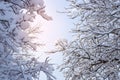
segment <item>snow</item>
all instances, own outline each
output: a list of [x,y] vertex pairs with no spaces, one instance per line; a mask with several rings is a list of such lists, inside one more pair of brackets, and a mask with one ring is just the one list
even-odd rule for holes
[[[35,79],[38,80],[40,75],[38,73],[42,72],[41,71],[45,73],[48,80],[52,80],[56,78],[52,75],[53,70],[53,66],[50,64],[49,63],[47,59],[46,60],[45,62],[41,62],[35,57],[34,57],[33,53],[35,53],[35,49],[40,46],[38,46],[39,42],[33,42],[32,40],[37,38],[35,35],[35,33],[39,31],[38,28],[39,30],[38,26],[32,26],[32,25],[37,14],[37,10],[41,10],[41,8],[45,8],[43,0],[29,0],[29,2],[27,2],[28,0],[23,1],[19,0],[10,0],[10,2],[5,1],[7,2],[3,1],[0,1],[0,64],[0,80],[29,80],[27,79],[31,80]],[[45,18],[46,19],[50,18],[46,13],[45,15],[47,15]],[[43,14],[46,12],[45,11],[41,13]],[[32,36],[33,34],[35,36]],[[40,12],[39,14],[41,14]],[[30,34],[31,36],[29,36]],[[35,6],[32,6],[33,5]],[[32,31],[34,32],[31,32]]]
[[29,21],[23,21],[25,22],[21,22],[21,26],[20,27],[24,30],[28,28],[29,28],[30,24]]
[[36,4],[36,6],[40,5],[40,7],[43,7],[44,5],[44,1],[42,0],[31,0],[30,2],[32,6],[33,3],[35,7]]
[[[65,50],[62,51],[64,55],[64,63],[63,63],[61,68],[65,74],[65,76],[66,80],[109,80],[107,79],[114,80],[120,80],[120,75],[119,77],[120,69],[119,71],[120,65],[119,66],[120,56],[120,50],[117,49],[115,49],[120,47],[119,42],[120,42],[119,31],[120,26],[119,22],[120,10],[119,12],[120,7],[119,0],[85,0],[89,2],[85,3],[81,3],[80,1],[79,6],[76,7],[76,2],[81,0],[66,0],[71,3],[69,3],[69,7],[67,8],[68,12],[68,17],[71,17],[70,18],[79,12],[80,14],[77,15],[77,17],[71,19],[73,19],[75,23],[80,25],[75,25],[75,27],[73,30],[73,32],[75,32],[74,36],[77,37],[70,42],[68,42],[68,44]],[[64,45],[60,45],[61,47],[64,48]],[[72,4],[72,8],[71,6]]]

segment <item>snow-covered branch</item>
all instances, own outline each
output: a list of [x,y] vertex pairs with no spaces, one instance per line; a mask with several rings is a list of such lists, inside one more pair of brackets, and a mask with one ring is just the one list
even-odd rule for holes
[[48,78],[48,80],[52,80],[56,78],[52,75],[53,69],[53,68],[52,64],[49,64],[47,59],[45,62],[39,62],[39,60],[31,54],[32,52],[30,51],[35,51],[40,44],[41,46],[41,43],[37,42],[35,42],[35,39],[37,39],[37,36],[34,34],[38,33],[39,35],[39,27],[41,26],[35,26],[31,25],[35,22],[35,18],[37,15],[41,15],[44,19],[49,20],[53,19],[45,13],[45,8],[43,0],[0,0],[0,80],[39,80],[40,75],[39,75],[42,70],[46,75]]
[[[62,65],[61,68],[64,73],[65,73],[66,79],[67,80],[119,80],[120,78],[120,33],[120,0],[66,0],[69,2],[70,6],[67,8],[66,9],[67,15],[72,19],[76,21],[74,30],[71,31],[74,33],[75,33],[75,39],[67,44],[67,45],[64,49],[64,45],[63,45],[64,50],[62,51],[64,54],[65,55],[64,60],[65,61]],[[60,45],[61,46],[62,48],[62,45]]]

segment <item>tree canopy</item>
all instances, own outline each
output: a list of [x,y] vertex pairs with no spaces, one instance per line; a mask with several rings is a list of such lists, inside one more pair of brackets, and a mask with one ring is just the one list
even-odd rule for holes
[[72,29],[72,31],[74,34],[74,38],[71,42],[63,41],[58,41],[57,45],[59,49],[60,52],[61,50],[64,54],[64,62],[61,66],[61,69],[64,73],[66,79],[64,80],[120,80],[120,0],[67,0],[69,4],[69,6],[70,7],[66,8],[65,14],[66,12],[68,17],[74,20],[75,20],[74,27],[76,28]]
[[36,37],[37,32],[39,35],[39,30],[40,26],[32,25],[35,21],[35,17],[38,15],[39,15],[45,19],[47,20],[51,20],[52,18],[45,13],[45,8],[44,1],[42,0],[0,0],[0,80],[39,80],[40,76],[40,72],[42,71],[46,74],[47,78],[47,80],[52,80],[56,78],[52,75],[53,69],[54,71],[52,64],[49,64],[48,61],[49,61],[47,58],[45,62],[40,62],[33,54],[33,53],[41,44],[38,42],[36,42],[37,36]]

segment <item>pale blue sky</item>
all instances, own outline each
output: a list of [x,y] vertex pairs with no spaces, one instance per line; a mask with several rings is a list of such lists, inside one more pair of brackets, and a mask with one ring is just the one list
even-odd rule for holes
[[[71,34],[69,32],[72,26],[73,26],[73,22],[69,19],[68,18],[65,14],[61,13],[57,13],[57,11],[63,11],[65,6],[67,6],[67,4],[65,0],[45,0],[46,9],[46,13],[51,16],[52,16],[53,20],[54,21],[45,21],[43,25],[42,23],[43,31],[40,36],[42,41],[47,45],[43,48],[45,49],[41,49],[44,51],[53,49],[54,45],[54,44],[56,41],[57,40],[66,38],[64,39],[71,39]],[[61,64],[62,62],[62,53],[57,53],[55,54],[48,55],[46,56],[50,56],[51,60],[51,62],[56,64],[55,67],[56,69],[56,66]],[[62,74],[62,73],[57,70],[55,70],[54,75],[57,79],[58,80],[64,80],[64,78]],[[46,54],[45,57],[43,57],[45,60]]]

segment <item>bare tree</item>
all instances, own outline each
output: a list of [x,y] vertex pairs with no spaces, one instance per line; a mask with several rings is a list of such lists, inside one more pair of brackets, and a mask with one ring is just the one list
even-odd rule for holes
[[76,21],[74,25],[75,25],[75,28],[71,31],[74,33],[75,37],[71,42],[62,41],[58,41],[57,45],[59,49],[60,52],[61,50],[64,54],[64,62],[61,66],[61,70],[64,72],[66,80],[120,80],[120,0],[67,0],[69,3],[70,4],[68,8],[66,8],[66,12],[68,16],[72,19]]
[[39,80],[40,76],[40,72],[42,71],[46,74],[47,78],[47,80],[52,80],[56,78],[52,75],[53,70],[54,70],[51,63],[50,65],[48,62],[49,61],[47,58],[45,62],[39,62],[37,58],[31,53],[34,52],[40,45],[40,43],[39,42],[35,42],[37,38],[36,33],[40,34],[39,33],[39,27],[41,26],[33,26],[32,23],[34,23],[34,22],[36,15],[41,15],[44,19],[49,20],[53,19],[45,13],[44,7],[45,8],[43,0],[0,0],[0,80]]

